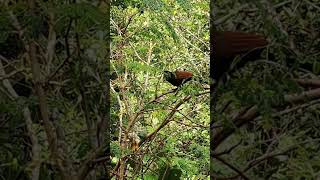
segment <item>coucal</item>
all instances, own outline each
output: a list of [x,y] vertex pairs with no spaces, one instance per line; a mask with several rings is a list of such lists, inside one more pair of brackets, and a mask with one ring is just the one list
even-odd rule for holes
[[213,60],[211,65],[212,69],[211,76],[217,83],[221,77],[228,71],[234,59],[238,55],[243,55],[240,61],[236,65],[235,70],[240,68],[244,66],[246,62],[255,60],[259,58],[261,53],[263,49],[269,43],[264,36],[251,33],[239,32],[234,32],[226,31],[222,32],[216,31],[218,32],[214,32],[213,39],[212,38],[213,46]]
[[166,81],[167,81],[174,86],[180,87],[178,86],[180,86],[188,81],[190,81],[192,78],[193,74],[191,72],[185,71],[180,71],[176,70],[175,72],[165,71],[164,72],[164,77]]

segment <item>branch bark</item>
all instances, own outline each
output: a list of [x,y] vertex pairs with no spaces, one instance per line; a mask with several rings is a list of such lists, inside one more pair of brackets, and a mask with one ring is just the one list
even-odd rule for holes
[[[215,151],[219,145],[231,135],[235,132],[236,129],[242,127],[243,125],[248,123],[254,120],[259,114],[257,105],[250,107],[245,113],[240,113],[233,119],[234,125],[233,127],[223,128],[215,132],[211,132],[213,135],[213,141],[211,141],[212,146],[210,150]],[[284,99],[287,104],[294,104],[312,100],[320,98],[320,88],[316,89],[315,89],[308,91],[306,91],[300,94],[286,95]]]

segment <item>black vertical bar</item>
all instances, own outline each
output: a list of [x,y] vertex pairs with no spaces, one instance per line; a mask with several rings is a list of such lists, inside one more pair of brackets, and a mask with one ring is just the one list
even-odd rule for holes
[[105,153],[108,157],[108,161],[106,163],[107,167],[106,174],[106,179],[111,179],[110,177],[110,173],[112,170],[111,163],[111,159],[109,159],[109,158],[111,154],[110,142],[111,144],[110,137],[110,130],[111,118],[111,114],[110,107],[111,109],[110,81],[111,72],[110,71],[110,63],[111,65],[110,58],[111,53],[110,46],[111,42],[110,31],[110,17],[111,19],[110,11],[111,5],[110,0],[106,0],[107,8],[107,28],[106,26],[107,32],[107,73],[106,82],[107,86],[106,99],[106,112],[107,117],[106,130],[106,148]]
[[217,68],[214,65],[214,56],[215,52],[213,50],[215,46],[214,35],[214,28],[215,30],[214,23],[214,0],[210,0],[210,179],[213,179],[212,175],[211,177],[212,171],[212,167],[213,159],[211,155],[212,155],[212,150],[214,149],[213,144],[214,146],[213,140],[214,142],[213,135],[213,127],[215,119],[214,120],[216,109],[217,91],[216,86],[217,88],[217,82],[215,82],[216,77],[214,77],[215,68]]

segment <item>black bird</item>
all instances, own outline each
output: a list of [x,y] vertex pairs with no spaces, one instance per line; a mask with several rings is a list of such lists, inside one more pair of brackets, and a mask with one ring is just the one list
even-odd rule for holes
[[193,75],[191,72],[185,71],[180,71],[176,70],[175,72],[165,71],[164,72],[164,77],[166,81],[167,81],[174,86],[176,86],[178,87],[191,80]]

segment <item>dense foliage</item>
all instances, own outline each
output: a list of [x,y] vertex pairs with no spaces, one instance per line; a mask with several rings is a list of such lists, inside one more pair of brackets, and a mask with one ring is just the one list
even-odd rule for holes
[[[112,126],[112,140],[111,144],[113,160],[117,176],[136,177],[150,179],[178,179],[195,178],[206,179],[209,175],[209,94],[202,82],[206,82],[209,74],[209,32],[208,28],[209,8],[209,2],[191,1],[143,1],[138,4],[132,3],[114,4],[111,9],[112,63],[113,73],[116,77],[111,83],[112,95],[112,115],[114,122]],[[180,87],[178,91],[171,91],[176,88],[163,80],[163,70],[173,71],[177,69],[191,71],[194,75],[193,80]]]
[[[91,1],[83,0],[15,1],[3,0],[0,6],[0,179],[63,179],[70,180],[93,179],[106,179],[110,176],[115,179],[207,179],[211,177],[221,179],[320,179],[319,135],[320,61],[320,3],[316,0],[257,0],[253,1],[231,0],[213,0],[213,26],[209,26],[209,0],[118,0],[106,1]],[[210,70],[209,27],[216,30],[253,32],[265,35],[270,43],[258,61],[251,62],[235,73],[224,83],[218,84],[216,114],[210,114],[208,79]],[[192,80],[177,88],[164,80],[164,71],[186,70],[193,73]],[[210,116],[213,123],[209,132]]]
[[319,178],[319,110],[319,87],[320,39],[318,31],[320,27],[319,10],[319,1],[274,1],[252,1],[248,2],[238,1],[216,1],[215,6],[215,27],[220,30],[243,31],[264,34],[268,39],[270,43],[260,60],[250,63],[240,71],[223,86],[218,86],[218,101],[217,110],[220,113],[215,116],[215,129],[211,132],[214,134],[213,141],[214,150],[211,166],[211,172],[214,177],[219,178],[268,179],[315,179]]
[[105,165],[109,158],[107,151],[108,143],[107,124],[109,120],[108,85],[107,75],[109,70],[109,5],[105,3],[95,3],[68,1],[34,1],[2,1],[0,16],[1,27],[0,38],[0,127],[0,179],[84,179],[88,177],[104,177],[107,173],[103,167],[111,168]]

